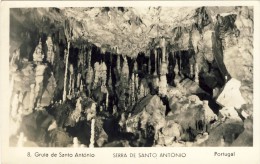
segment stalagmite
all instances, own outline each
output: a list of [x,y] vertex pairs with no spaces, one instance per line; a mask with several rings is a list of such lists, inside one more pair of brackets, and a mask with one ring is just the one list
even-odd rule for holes
[[12,108],[11,113],[11,115],[14,119],[17,115],[18,111],[18,107],[19,99],[18,101],[19,97],[18,99],[19,95],[17,94],[15,94],[13,98],[13,100],[11,106],[11,110]]
[[105,63],[106,62],[102,62],[100,66],[100,74],[102,82],[102,83],[106,84],[107,78],[107,67]]
[[167,94],[167,80],[166,75],[162,75],[160,76],[159,87],[159,94],[163,95],[161,96],[166,96]]
[[20,92],[18,98],[18,102],[21,103],[22,103],[24,96],[23,92]]
[[[15,63],[15,60],[19,60],[20,58],[20,49],[16,49],[18,50],[14,50],[16,51],[14,52],[12,57],[10,63],[11,68],[10,71],[15,72],[17,69],[17,67]],[[9,89],[9,93],[10,97],[11,98],[13,91],[14,83],[14,79],[13,75],[14,76],[12,72],[11,77]]]
[[65,69],[64,80],[64,84],[63,97],[63,101],[66,101],[67,95],[67,78],[68,68],[68,64],[69,60],[68,62],[69,56],[70,42],[69,40],[68,43],[68,50],[65,50],[64,52],[66,57],[65,61],[66,59],[65,64]]
[[36,70],[35,77],[36,86],[35,87],[35,91],[36,95],[34,96],[38,99],[37,100],[36,104],[40,103],[39,98],[40,94],[42,91],[44,76],[45,68],[46,70],[47,66],[43,64],[38,64],[35,70]]
[[84,86],[82,80],[80,80],[80,87],[79,88],[80,92],[82,92],[84,88]]
[[194,73],[194,67],[193,69],[194,65],[193,64],[189,64],[190,70],[190,76],[193,77]]
[[77,137],[73,137],[73,143],[72,147],[76,148],[80,147],[80,145]]
[[162,62],[160,66],[160,79],[159,90],[159,94],[162,94],[160,95],[165,96],[167,93],[167,80],[166,75],[168,72],[168,66],[166,62],[166,51],[165,40],[163,37],[160,41],[160,43],[162,51]]
[[254,7],[249,7],[186,7],[168,9],[163,7],[143,8],[141,12],[133,7],[104,7],[80,9],[72,8],[10,9],[10,53],[9,62],[10,104],[9,120],[11,125],[9,129],[10,146],[26,146],[32,143],[39,146],[45,146],[80,147],[81,142],[92,148],[97,146],[101,147],[126,146],[137,147],[162,146],[219,146],[221,138],[223,142],[222,146],[232,146],[232,142],[238,138],[245,141],[252,140],[252,136],[243,136],[244,131],[252,134],[253,124],[253,64],[253,43]]
[[72,113],[71,115],[71,119],[77,123],[79,120],[81,115],[82,107],[82,103],[81,105],[82,99],[80,96],[77,100],[76,104],[76,108],[75,109]]
[[9,97],[11,98],[13,91],[14,81],[13,74],[11,77],[9,89]]
[[33,54],[33,60],[37,65],[35,69],[35,82],[36,84],[34,89],[36,101],[38,101],[33,103],[40,104],[40,102],[39,100],[41,95],[40,95],[42,91],[44,76],[45,69],[47,68],[47,65],[43,64],[42,63],[44,57],[42,49],[42,44],[41,40],[40,40],[38,45],[37,45]]
[[89,147],[92,148],[94,147],[95,139],[95,120],[94,117],[91,121],[91,132],[90,143]]
[[27,141],[26,137],[25,137],[23,132],[22,131],[19,135],[18,142],[17,141],[17,146],[15,147],[24,147],[24,142]]
[[135,74],[135,83],[134,81],[135,85],[135,89],[138,90],[139,86],[139,81],[138,74]]
[[140,85],[138,99],[139,99],[145,96],[145,89],[142,82],[141,84],[140,84]]
[[29,106],[29,111],[32,112],[34,107],[35,97],[35,92],[34,94],[35,88],[35,84],[31,84],[30,86],[31,90],[30,92],[30,96],[29,101],[30,99]]

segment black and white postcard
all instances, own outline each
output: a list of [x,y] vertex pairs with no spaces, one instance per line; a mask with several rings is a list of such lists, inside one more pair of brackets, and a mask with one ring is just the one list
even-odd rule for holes
[[17,1],[2,1],[1,6],[1,91],[2,163],[107,163],[189,163],[193,161],[204,163],[259,163],[259,82],[259,25],[260,1],[245,2],[237,1],[159,1],[94,1],[90,2],[80,1]]

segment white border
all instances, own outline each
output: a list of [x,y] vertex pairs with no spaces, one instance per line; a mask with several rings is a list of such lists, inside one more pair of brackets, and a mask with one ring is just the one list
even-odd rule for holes
[[[259,122],[259,96],[260,87],[259,84],[259,77],[260,73],[259,66],[260,44],[259,32],[260,26],[259,22],[260,10],[260,1],[178,1],[164,1],[160,2],[156,1],[91,1],[87,2],[83,1],[20,1],[2,1],[0,11],[0,26],[1,24],[0,33],[0,65],[0,87],[1,125],[1,145],[2,163],[34,163],[72,163],[122,163],[191,163],[230,163],[246,163],[255,164],[260,163],[260,149],[259,151],[260,144],[259,139],[260,135]],[[81,149],[61,148],[10,148],[8,145],[8,117],[9,119],[8,111],[9,107],[8,96],[8,89],[9,66],[9,16],[9,8],[32,7],[86,7],[89,6],[93,7],[108,6],[124,6],[128,7],[132,6],[136,7],[153,6],[164,6],[168,7],[187,6],[254,6],[254,126],[254,147],[230,147],[226,148],[206,147],[199,147],[177,148],[170,147],[162,148],[96,148],[92,149],[88,148]],[[134,153],[165,152],[169,153],[176,152],[186,153],[188,157],[184,158],[113,158],[113,153]],[[79,152],[82,153],[94,153],[96,157],[92,158],[27,158],[27,152],[37,152],[35,151],[46,153],[58,152],[69,153]],[[236,152],[236,157],[214,157],[214,151],[221,152]]]

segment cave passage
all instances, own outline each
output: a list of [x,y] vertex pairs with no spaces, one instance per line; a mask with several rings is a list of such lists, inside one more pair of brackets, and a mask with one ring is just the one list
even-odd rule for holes
[[[163,8],[146,8],[137,15],[137,9],[124,7],[98,7],[94,8],[19,8],[10,10],[10,55],[9,59],[11,92],[10,102],[10,117],[11,121],[10,146],[47,147],[121,147],[182,146],[250,146],[252,142],[251,130],[252,118],[252,77],[251,73],[240,74],[236,69],[245,71],[253,69],[241,65],[245,62],[251,63],[248,58],[240,62],[239,56],[246,52],[252,52],[252,23],[252,9],[248,7],[223,7],[223,12],[215,7],[199,7],[195,9],[185,7],[181,13],[177,9],[167,10]],[[165,15],[173,14],[181,19],[180,14],[186,12],[194,16],[188,19],[188,24],[179,23],[171,17],[166,20]],[[241,26],[241,20],[247,21],[247,25]],[[238,65],[235,69],[232,65],[232,61]],[[151,19],[151,14],[158,15]],[[241,42],[246,39],[245,45]],[[244,31],[243,27],[249,28]],[[248,49],[244,50],[243,45]]]

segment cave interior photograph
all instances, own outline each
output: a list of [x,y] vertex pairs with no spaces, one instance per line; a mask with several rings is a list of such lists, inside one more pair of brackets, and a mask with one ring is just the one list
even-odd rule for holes
[[14,147],[239,147],[253,147],[253,56],[254,12],[253,7],[245,6],[221,6],[165,7],[158,6],[154,7],[64,7],[10,8],[9,63],[10,104],[9,109],[9,146]]

